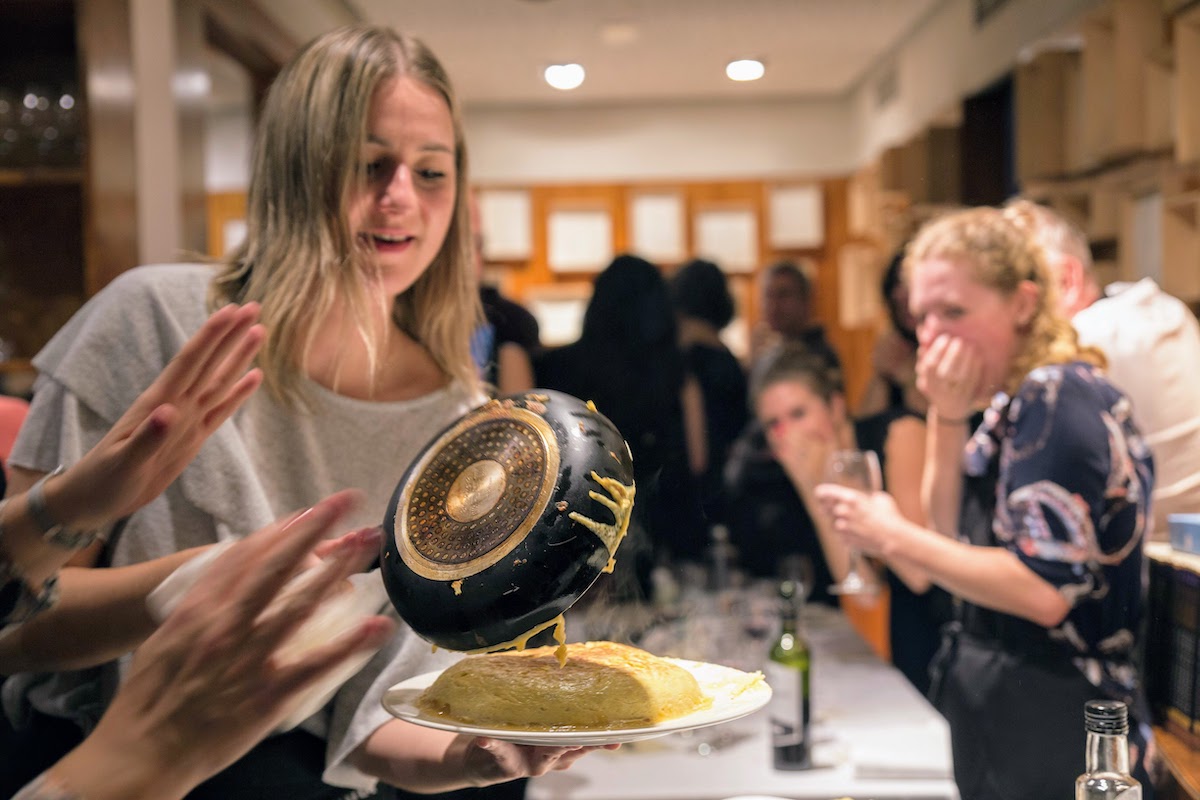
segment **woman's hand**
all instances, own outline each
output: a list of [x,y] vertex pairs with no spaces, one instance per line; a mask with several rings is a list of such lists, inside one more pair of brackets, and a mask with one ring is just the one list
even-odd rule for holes
[[535,777],[557,770],[566,770],[581,757],[597,749],[616,750],[620,745],[559,747],[520,745],[483,737],[476,738],[464,736],[461,744],[465,746],[464,761],[468,771],[477,781],[475,785],[484,786],[524,777]]
[[97,528],[128,515],[159,495],[182,472],[211,433],[251,395],[262,381],[259,369],[247,370],[264,339],[264,329],[256,324],[259,310],[257,303],[243,306],[227,305],[214,313],[98,443],[64,474],[47,482],[45,489],[47,507],[51,516],[75,529]]
[[180,797],[202,780],[236,760],[284,719],[299,694],[350,656],[380,647],[395,627],[387,617],[374,616],[319,647],[289,660],[279,654],[294,632],[352,573],[361,569],[378,553],[379,539],[374,528],[343,536],[304,592],[280,593],[311,551],[355,502],[355,492],[340,492],[303,513],[261,529],[222,554],[202,576],[155,633],[136,652],[128,678],[92,736],[54,769],[54,775],[76,790],[107,785],[115,790],[103,797]]
[[768,432],[767,439],[772,455],[799,490],[809,492],[824,478],[830,455],[835,448],[833,440],[805,431],[801,426],[793,424],[782,424],[776,429]]
[[921,348],[918,354],[917,371],[917,386],[929,400],[931,408],[944,419],[965,420],[971,413],[982,394],[983,358],[976,348],[962,339],[941,334],[926,348]]
[[849,547],[860,550],[870,555],[886,558],[892,531],[905,520],[894,500],[887,492],[879,491],[870,493],[834,484],[820,484],[814,491],[822,508],[829,517],[834,531],[844,539]]

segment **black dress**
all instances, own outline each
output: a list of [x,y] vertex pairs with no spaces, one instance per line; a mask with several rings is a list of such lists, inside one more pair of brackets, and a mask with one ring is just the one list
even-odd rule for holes
[[685,367],[697,380],[703,396],[708,454],[706,470],[700,479],[701,501],[703,510],[709,523],[726,522],[726,496],[723,477],[730,448],[748,422],[747,381],[742,365],[727,348],[696,343],[684,351]]
[[497,288],[485,285],[480,287],[480,298],[484,311],[486,323],[482,330],[477,330],[473,347],[478,351],[473,354],[482,371],[483,381],[494,386],[498,379],[498,352],[501,346],[507,343],[515,343],[527,352],[532,360],[540,348],[540,330],[536,317],[523,306],[501,295]]
[[[657,558],[699,561],[705,558],[709,532],[701,510],[699,492],[687,462],[680,400],[683,380],[682,363],[665,360],[652,364],[592,340],[581,340],[575,343],[543,351],[534,361],[537,386],[557,390],[594,403],[598,411],[609,418],[625,438],[631,450],[637,489],[632,524],[645,534]],[[647,585],[650,564],[638,564],[642,584]]]
[[752,419],[731,449],[725,475],[727,504],[726,518],[732,542],[736,548],[738,564],[754,577],[779,579],[781,566],[790,554],[807,557],[813,568],[813,586],[807,601],[837,607],[837,598],[828,591],[833,579],[822,550],[815,526],[804,502],[785,472],[772,455],[761,425]]

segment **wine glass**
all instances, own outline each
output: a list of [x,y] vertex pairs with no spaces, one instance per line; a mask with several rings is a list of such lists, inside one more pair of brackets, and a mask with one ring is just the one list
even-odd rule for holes
[[[882,490],[881,469],[876,455],[873,451],[853,450],[837,450],[832,453],[828,462],[825,476],[826,482],[840,485],[866,492],[873,492]],[[873,594],[879,589],[876,581],[870,573],[862,569],[862,553],[856,548],[849,548],[849,570],[843,581],[828,588],[831,594],[840,595]]]

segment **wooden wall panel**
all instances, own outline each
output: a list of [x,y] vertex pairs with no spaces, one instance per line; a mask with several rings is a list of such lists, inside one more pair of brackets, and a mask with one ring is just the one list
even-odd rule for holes
[[[529,260],[489,264],[489,276],[501,285],[506,294],[519,301],[557,297],[574,298],[585,292],[597,272],[556,272],[549,266],[547,220],[555,210],[606,208],[612,219],[613,254],[624,252],[630,245],[629,198],[644,193],[669,192],[682,194],[685,208],[685,237],[690,249],[686,257],[696,257],[694,221],[696,214],[707,210],[750,209],[758,219],[759,266],[751,272],[729,275],[730,289],[738,299],[739,324],[751,330],[760,319],[759,278],[763,268],[785,258],[815,265],[817,294],[813,313],[843,357],[849,400],[856,405],[870,375],[870,354],[881,323],[875,319],[851,329],[844,327],[838,313],[840,302],[838,252],[844,244],[864,241],[851,231],[849,206],[851,195],[849,178],[829,179],[796,179],[778,185],[818,184],[822,189],[825,233],[823,246],[804,249],[771,248],[768,214],[769,191],[777,184],[760,181],[702,181],[636,184],[579,184],[518,187],[530,193],[532,250]],[[661,264],[668,278],[678,264]],[[483,186],[479,190],[519,188]]]
[[1176,63],[1177,71],[1175,81],[1175,151],[1176,159],[1183,163],[1200,163],[1200,102],[1196,102],[1200,94],[1200,4],[1178,17],[1174,21]]
[[206,229],[205,142],[207,92],[196,89],[195,76],[205,75],[206,63],[204,29],[204,10],[199,0],[176,0],[175,32],[176,36],[176,56],[174,90],[178,119],[179,145],[179,184],[182,217],[180,246],[189,253],[203,253],[207,243]]
[[842,359],[847,396],[850,408],[857,408],[871,372],[871,353],[878,330],[877,324],[850,329],[842,327],[838,316],[839,300],[841,291],[837,256],[840,248],[853,240],[849,222],[849,179],[835,179],[825,181],[827,244],[819,260],[820,268],[817,303],[820,319],[827,329],[831,341]]
[[77,4],[77,36],[85,71],[84,90],[88,137],[86,158],[85,203],[85,292],[93,295],[122,272],[138,262],[135,150],[129,144],[134,141],[134,101],[129,0],[90,0]]
[[206,217],[207,239],[205,251],[210,258],[221,259],[234,244],[226,239],[227,225],[244,220],[246,215],[246,194],[242,192],[211,193],[206,199]]
[[1078,90],[1079,53],[1068,51],[1042,52],[1028,63],[1018,66],[1015,72],[1014,110],[1015,144],[1018,178],[1021,182],[1067,173],[1070,168],[1070,136],[1074,129],[1069,116],[1078,103],[1071,98]]

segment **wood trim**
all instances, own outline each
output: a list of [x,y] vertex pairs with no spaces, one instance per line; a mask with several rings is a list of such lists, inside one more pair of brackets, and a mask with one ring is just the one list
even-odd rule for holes
[[275,72],[285,63],[300,46],[299,42],[275,23],[273,19],[264,13],[256,0],[203,0],[206,24],[206,34],[214,45],[253,71]]
[[246,216],[246,192],[209,193],[206,198],[207,240],[206,252],[210,258],[219,259],[224,256],[228,248],[228,244],[225,240],[225,226],[229,221],[244,220]]
[[84,216],[85,248],[84,291],[89,296],[97,292],[118,275],[136,264],[138,260],[135,151],[129,144],[135,141],[130,0],[90,0],[77,4],[77,40],[82,57],[87,139]]
[[1200,751],[1192,749],[1180,739],[1161,726],[1155,726],[1154,731],[1155,741],[1169,771],[1178,786],[1180,797],[1186,797],[1192,800],[1200,800]]
[[204,37],[208,44],[243,66],[249,74],[255,114],[262,105],[270,85],[280,69],[302,44],[277,25],[273,19],[264,13],[256,0],[198,0],[202,3]]
[[28,168],[0,168],[0,186],[69,186],[82,184],[86,176],[82,169],[71,167],[30,167]]
[[174,95],[179,121],[179,186],[182,215],[180,245],[188,252],[203,252],[206,245],[205,128],[207,94],[180,88],[188,85],[187,76],[204,74],[206,67],[206,46],[203,34],[204,11],[200,0],[176,0],[175,28],[176,48]]

